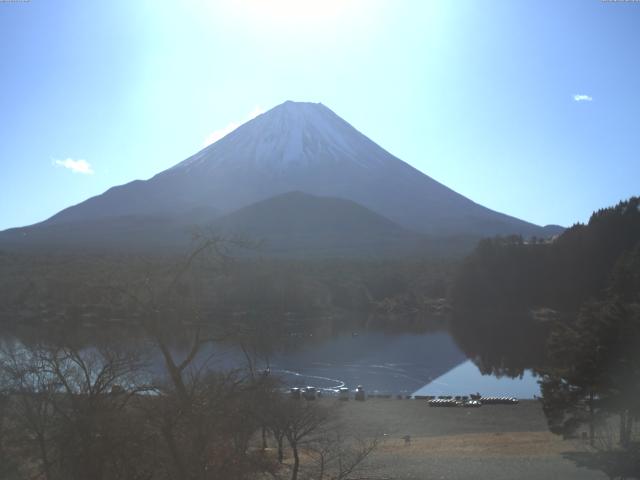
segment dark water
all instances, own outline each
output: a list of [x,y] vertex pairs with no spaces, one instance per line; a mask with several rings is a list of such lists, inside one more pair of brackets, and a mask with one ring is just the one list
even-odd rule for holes
[[[539,388],[534,377],[527,373],[522,379],[497,379],[491,376],[483,376],[477,368],[457,346],[451,336],[445,331],[426,333],[388,333],[367,331],[356,333],[347,332],[323,338],[306,337],[284,351],[271,354],[256,366],[261,369],[269,367],[271,374],[280,377],[287,386],[314,386],[320,389],[330,390],[345,386],[351,389],[362,384],[369,393],[440,395],[466,395],[477,392],[487,395],[503,395],[530,398],[539,394]],[[225,370],[246,367],[247,361],[241,350],[236,347],[215,344],[199,354],[198,362],[209,361],[213,368]],[[151,346],[149,355],[151,375],[163,372],[163,361],[155,349]],[[187,354],[177,351],[177,357]]]
[[[393,334],[378,332],[364,332],[359,334],[345,333],[322,339],[307,339],[297,348],[271,355],[268,361],[271,373],[278,376],[289,386],[314,386],[320,389],[333,389],[345,386],[352,389],[362,384],[368,392],[397,394],[446,395],[466,395],[477,392],[493,396],[503,395],[521,398],[532,398],[540,393],[536,379],[528,372],[520,379],[498,378],[481,374],[477,368],[456,345],[451,336],[445,332],[414,334],[409,333]],[[241,352],[235,348],[215,346],[214,364],[219,368],[232,368],[246,365],[246,361]],[[266,368],[266,362],[262,362],[260,368]]]
[[287,383],[300,386],[307,384],[323,388],[335,388],[343,385],[352,388],[362,383],[367,390],[394,393],[405,393],[409,394],[463,362],[465,357],[447,333],[415,334],[390,334],[369,332],[356,335],[344,334],[307,346],[303,349],[279,355],[272,361],[272,372],[282,375]]
[[272,361],[272,372],[281,375],[288,384],[297,386],[310,385],[322,388],[332,388],[344,386],[352,388],[361,383],[369,392],[435,395],[466,395],[477,392],[487,395],[503,395],[530,398],[539,394],[539,388],[535,378],[529,372],[520,379],[499,378],[482,375],[476,366],[458,348],[449,334],[444,332],[423,334],[390,334],[369,332],[355,336],[348,334],[328,339],[299,351],[280,355]]

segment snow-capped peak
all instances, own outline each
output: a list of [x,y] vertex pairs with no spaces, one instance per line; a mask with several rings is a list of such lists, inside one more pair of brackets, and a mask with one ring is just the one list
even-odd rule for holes
[[267,167],[278,170],[295,164],[306,165],[316,162],[325,162],[338,163],[348,161],[365,168],[381,161],[388,154],[321,103],[314,103],[286,101],[242,125],[224,137],[174,167],[174,169],[190,169],[197,166],[235,168],[244,168]]

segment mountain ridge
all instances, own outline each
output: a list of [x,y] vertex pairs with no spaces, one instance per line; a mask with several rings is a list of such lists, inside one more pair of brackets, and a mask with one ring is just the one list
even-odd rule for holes
[[457,193],[389,153],[322,104],[288,101],[260,115],[188,158],[146,180],[138,180],[110,188],[105,192],[61,211],[44,221],[31,227],[59,225],[78,222],[88,222],[133,216],[173,218],[176,222],[196,210],[215,212],[215,216],[223,216],[248,206],[288,192],[297,191],[321,197],[333,197],[351,201],[409,230],[432,236],[470,235],[477,237],[510,234],[541,237],[555,234],[555,227],[546,228],[488,209]]
[[288,192],[242,208],[223,216],[213,217],[197,210],[188,217],[178,219],[168,216],[123,216],[100,220],[80,221],[12,229],[0,233],[0,240],[6,245],[33,247],[45,244],[57,250],[71,250],[77,252],[102,252],[110,250],[125,251],[166,251],[189,246],[195,224],[207,231],[246,243],[248,248],[235,250],[240,255],[257,255],[264,254],[318,256],[404,255],[418,252],[425,239],[418,234],[407,230],[388,219],[352,201],[331,197],[319,197],[301,192]]

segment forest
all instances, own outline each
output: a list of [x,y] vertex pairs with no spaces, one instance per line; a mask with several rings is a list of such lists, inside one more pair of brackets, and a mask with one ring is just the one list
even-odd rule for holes
[[639,444],[634,432],[640,413],[638,400],[640,385],[640,198],[634,197],[615,206],[595,212],[586,225],[575,225],[551,242],[513,237],[483,240],[461,266],[452,289],[453,315],[451,321],[452,330],[464,350],[486,372],[516,376],[526,369],[532,369],[539,375],[543,408],[551,431],[569,437],[582,430],[592,446],[607,439],[596,459],[612,477],[636,475],[640,472]]

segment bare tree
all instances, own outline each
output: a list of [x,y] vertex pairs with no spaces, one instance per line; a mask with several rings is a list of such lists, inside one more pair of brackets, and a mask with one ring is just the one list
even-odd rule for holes
[[[10,377],[4,368],[0,368],[0,478],[13,478],[17,473],[17,465],[15,459],[16,455],[10,446],[13,443],[12,426],[10,422],[11,414],[10,410],[11,388]],[[4,366],[0,362],[0,367]]]
[[31,444],[39,461],[39,469],[46,480],[52,479],[52,465],[53,449],[52,442],[53,434],[56,424],[56,418],[52,402],[52,397],[56,391],[56,385],[53,379],[43,374],[43,367],[38,352],[22,348],[18,351],[14,348],[9,347],[3,349],[1,354],[2,360],[1,364],[3,383],[7,392],[7,400],[11,399],[11,407],[15,413],[13,425],[13,439],[22,444]]
[[308,451],[314,462],[313,469],[309,477],[318,480],[329,478],[333,480],[347,480],[363,468],[365,462],[378,446],[379,441],[377,437],[370,439],[365,439],[355,436],[346,435],[338,425],[334,425],[316,438],[308,447]]
[[[118,476],[112,467],[123,465],[131,454],[130,446],[136,441],[136,431],[130,418],[124,419],[129,402],[142,388],[138,378],[142,365],[132,352],[109,349],[91,349],[81,350],[69,347],[59,348],[39,346],[29,348],[21,346],[3,352],[1,367],[10,389],[11,407],[14,411],[16,439],[29,447],[33,454],[27,452],[25,457],[33,459],[41,477],[50,480],[61,478],[72,479],[132,478],[133,471],[139,469],[133,464],[125,476]],[[22,463],[34,465],[32,461]]]
[[[323,480],[323,479],[344,480],[355,478],[355,474],[363,469],[367,459],[378,446],[378,438],[365,439],[357,436],[345,434],[337,420],[331,407],[323,403],[291,399],[279,394],[274,394],[268,407],[268,428],[278,443],[278,461],[282,464],[283,456],[283,439],[286,441],[291,450],[293,461],[290,472],[290,480],[306,479]],[[303,453],[306,461],[302,462]]]
[[[130,304],[130,309],[136,311],[144,329],[160,353],[166,375],[157,382],[158,397],[145,405],[145,416],[162,437],[170,478],[197,480],[226,477],[240,478],[253,468],[247,453],[249,440],[256,430],[257,390],[261,389],[251,370],[250,381],[238,371],[224,373],[213,371],[211,363],[213,356],[210,346],[228,339],[226,332],[214,329],[210,324],[205,300],[211,293],[206,282],[226,268],[228,262],[227,249],[231,246],[245,246],[240,242],[213,235],[200,237],[198,246],[185,257],[168,267],[164,264],[142,264],[137,272],[116,288]],[[187,341],[187,348],[176,348],[177,337]]]
[[[291,449],[293,457],[293,466],[291,472],[291,480],[297,480],[300,467],[300,452],[304,442],[311,439],[313,435],[317,434],[320,430],[327,422],[329,418],[329,413],[326,408],[316,403],[282,398],[278,403],[273,406],[270,413],[271,419],[271,430],[278,435],[283,435]],[[282,455],[281,449],[278,456]]]

